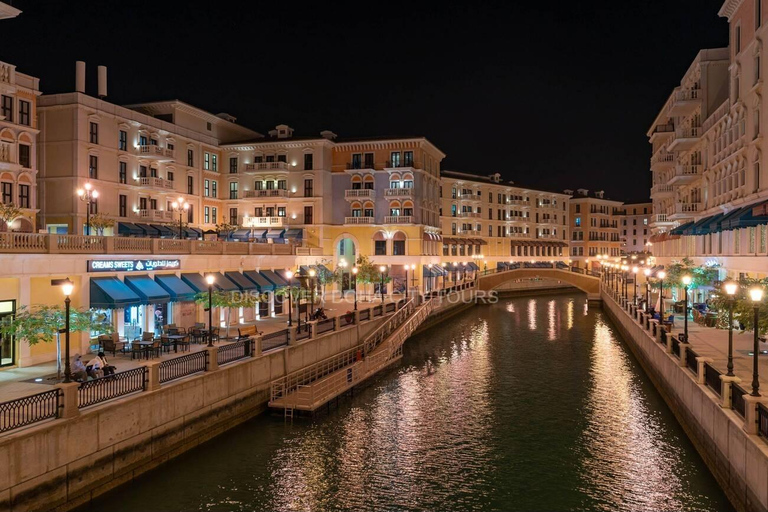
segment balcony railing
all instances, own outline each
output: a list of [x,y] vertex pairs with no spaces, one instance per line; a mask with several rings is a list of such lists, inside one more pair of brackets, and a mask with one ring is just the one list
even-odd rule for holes
[[345,191],[345,198],[373,198],[376,192],[372,189],[349,189]]
[[388,168],[411,168],[415,165],[413,161],[398,161],[400,162],[387,161],[385,167]]
[[349,162],[345,165],[347,170],[352,170],[375,169],[375,164],[372,162]]
[[459,217],[468,218],[480,218],[481,214],[477,212],[462,211],[457,213]]
[[156,159],[163,160],[174,160],[174,150],[158,146],[159,145],[138,145],[138,151],[139,155],[143,157]]
[[550,233],[542,233],[538,235],[539,240],[540,239],[559,239],[558,235]]
[[126,255],[147,254],[228,254],[285,255],[295,254],[297,248],[292,244],[277,244],[170,239],[114,237],[19,233],[0,233],[0,253],[55,254],[122,254]]
[[165,179],[154,177],[139,177],[139,184],[142,186],[147,186],[155,188],[162,189],[170,190],[174,189],[174,182]]
[[668,218],[667,214],[655,214],[652,218],[654,223],[666,223],[673,222]]
[[531,233],[514,232],[510,232],[507,236],[513,238],[529,238],[531,237]]
[[470,200],[480,200],[480,196],[479,196],[475,193],[470,192],[462,193],[461,192],[457,193],[457,199]]
[[359,217],[352,216],[354,217],[345,217],[345,224],[374,224],[374,217]]
[[695,213],[701,211],[701,203],[678,203],[675,205],[676,213],[680,214]]
[[413,188],[386,188],[385,191],[385,197],[413,197]]
[[675,169],[675,175],[679,177],[693,176],[697,176],[701,174],[702,169],[702,165],[690,164],[678,164]]
[[258,162],[260,163],[244,164],[244,172],[253,172],[273,170],[289,170],[289,166],[287,162]]
[[252,217],[248,216],[244,217],[242,223],[244,227],[283,227],[285,218],[280,216],[274,217]]
[[654,185],[651,190],[651,195],[654,196],[671,193],[673,193],[673,185],[664,185],[658,184],[660,185]]
[[666,166],[673,165],[675,161],[675,154],[667,151],[658,151],[651,159],[651,167],[662,167]]
[[408,224],[413,223],[413,216],[406,216],[400,215],[398,216],[385,216],[385,224]]
[[288,190],[280,189],[265,189],[261,190],[252,190],[244,191],[243,198],[258,198],[281,197],[289,197],[289,194]]
[[654,130],[652,133],[652,137],[656,135],[666,135],[666,136],[674,134],[675,129],[673,124],[661,124],[655,126]]
[[152,209],[140,209],[137,214],[139,218],[147,220],[164,221],[173,220],[173,212],[169,211]]
[[688,127],[686,128],[679,128],[675,130],[675,139],[685,139],[698,138],[702,135],[701,127]]

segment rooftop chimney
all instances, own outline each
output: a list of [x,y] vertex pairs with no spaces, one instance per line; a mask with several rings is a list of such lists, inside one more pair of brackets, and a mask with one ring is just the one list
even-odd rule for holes
[[107,96],[107,70],[106,66],[98,66],[98,96],[101,100]]
[[337,138],[337,134],[329,130],[324,130],[320,132],[321,137],[328,140],[334,140]]
[[86,65],[84,61],[76,61],[76,84],[75,88],[76,92],[85,93],[85,83],[86,69]]

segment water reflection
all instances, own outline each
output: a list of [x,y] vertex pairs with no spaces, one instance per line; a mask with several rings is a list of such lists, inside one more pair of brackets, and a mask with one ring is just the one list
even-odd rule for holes
[[[598,308],[578,317],[574,314],[584,296],[513,300],[471,309],[409,341],[401,364],[314,420],[301,420],[287,427],[279,416],[262,416],[139,479],[137,483],[95,501],[89,509],[115,512],[145,509],[148,502],[158,512],[182,510],[368,511],[517,510],[731,510],[730,505],[661,400],[624,349]],[[531,325],[547,325],[547,330],[531,330]]]

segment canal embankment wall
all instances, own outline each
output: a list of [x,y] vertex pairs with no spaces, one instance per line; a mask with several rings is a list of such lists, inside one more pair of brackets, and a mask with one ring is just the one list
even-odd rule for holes
[[730,384],[723,378],[721,397],[705,384],[704,369],[707,358],[696,358],[698,370],[695,374],[686,364],[685,347],[676,354],[672,350],[673,338],[669,333],[668,343],[661,343],[661,330],[654,321],[640,320],[640,313],[625,301],[615,299],[603,289],[601,296],[603,308],[682,426],[709,468],[738,511],[768,512],[768,444],[756,434],[756,403],[747,396],[744,417],[732,410]]

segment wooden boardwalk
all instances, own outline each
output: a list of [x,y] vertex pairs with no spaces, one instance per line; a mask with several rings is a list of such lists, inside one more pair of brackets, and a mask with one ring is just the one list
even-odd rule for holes
[[402,355],[403,343],[428,316],[432,310],[433,301],[429,300],[417,306],[413,298],[372,333],[358,346],[295,372],[272,382],[269,407],[286,410],[286,416],[292,416],[294,410],[314,411],[400,359]]

